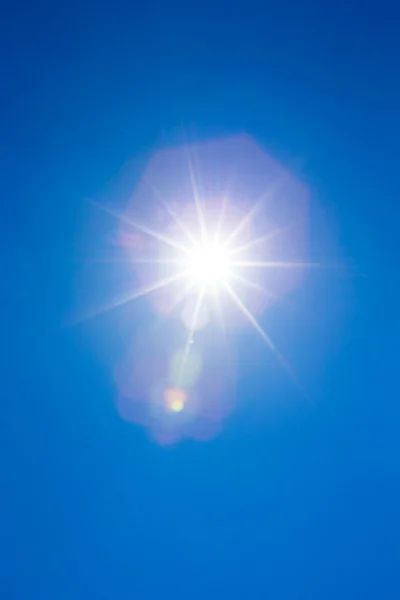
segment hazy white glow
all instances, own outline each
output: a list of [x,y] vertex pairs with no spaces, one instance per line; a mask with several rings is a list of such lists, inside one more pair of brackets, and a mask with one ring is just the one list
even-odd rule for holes
[[195,282],[205,287],[214,286],[223,282],[228,276],[232,266],[229,253],[221,243],[210,241],[205,241],[194,245],[189,254],[187,263],[190,276]]

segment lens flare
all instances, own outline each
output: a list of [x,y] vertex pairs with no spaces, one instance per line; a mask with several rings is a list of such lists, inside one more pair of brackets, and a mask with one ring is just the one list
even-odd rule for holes
[[[156,357],[163,366],[158,374],[156,359],[150,358],[148,368],[126,377],[128,384],[119,386],[120,395],[139,407],[131,419],[147,425],[163,440],[194,434],[195,423],[205,435],[228,414],[232,404],[224,401],[233,386],[223,385],[228,379],[228,359],[218,371],[218,359],[222,352],[215,340],[220,335],[231,355],[228,328],[247,323],[263,341],[298,388],[304,391],[291,365],[260,320],[260,315],[276,301],[288,295],[300,284],[306,269],[326,267],[320,263],[308,262],[308,190],[284,168],[277,163],[246,135],[161,150],[154,153],[132,191],[127,189],[128,204],[120,213],[113,202],[93,203],[118,221],[118,239],[115,245],[116,261],[121,262],[121,293],[89,316],[102,313],[146,296],[153,313],[173,318],[164,321],[172,324],[173,329],[154,345],[156,349],[166,344],[167,348]],[[154,381],[161,382],[154,397],[149,393]],[[122,319],[131,313],[120,310]]]
[[165,405],[168,411],[176,413],[182,412],[184,410],[187,398],[185,390],[178,388],[169,388],[165,390],[164,397]]

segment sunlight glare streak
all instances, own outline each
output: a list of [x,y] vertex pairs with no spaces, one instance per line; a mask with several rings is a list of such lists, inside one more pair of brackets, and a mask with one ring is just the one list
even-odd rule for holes
[[130,292],[119,297],[107,305],[100,308],[87,315],[84,319],[93,318],[101,315],[109,311],[119,307],[132,301],[156,291],[164,288],[188,276],[187,270],[180,273],[170,276],[158,281],[155,283],[144,288],[142,288],[134,292]]
[[91,200],[94,205],[115,218],[129,225],[147,235],[157,240],[166,244],[172,248],[174,248],[186,254],[187,254],[188,250],[185,246],[179,243],[172,238],[161,233],[155,231],[151,229],[146,226],[136,222],[130,219],[124,215],[122,215],[108,207],[101,204],[93,200]]
[[192,245],[196,243],[196,239],[195,238],[190,231],[176,214],[175,212],[167,203],[163,202],[162,204],[165,209],[181,230],[187,239]]
[[208,233],[206,225],[203,211],[200,198],[198,192],[194,171],[192,159],[190,155],[190,150],[188,150],[188,159],[190,179],[192,188],[193,197],[195,202],[195,206],[200,230],[200,235],[203,242],[206,242],[208,238]]
[[249,261],[244,260],[240,261],[234,261],[232,264],[233,267],[248,267],[271,268],[324,268],[327,266],[321,263],[299,262],[273,261]]
[[167,201],[163,199],[161,194],[156,188],[148,179],[149,178],[145,177],[143,179],[145,183],[150,189],[157,201],[160,205],[168,214],[173,220],[180,229],[190,243],[193,244],[195,243],[195,239],[190,231],[167,202]]
[[262,286],[256,282],[246,278],[246,277],[239,275],[238,273],[232,272],[231,274],[231,278],[245,285],[250,288],[258,291],[265,295],[266,297],[271,298],[278,299],[278,296],[275,294],[273,294],[267,290]]
[[186,342],[179,373],[178,378],[178,387],[181,387],[184,374],[184,369],[190,353],[194,335],[196,328],[201,308],[203,303],[205,292],[205,286],[203,286],[198,295],[195,308],[193,314],[192,323],[188,333],[188,337]]
[[221,298],[220,293],[219,295],[215,289],[214,290],[212,296],[212,298],[219,321],[221,327],[224,335],[226,335],[226,325],[224,316],[221,304]]
[[228,202],[228,196],[224,194],[222,201],[216,228],[215,227],[214,238],[214,244],[219,243],[219,238],[221,231],[224,218]]
[[292,223],[276,229],[275,229],[263,235],[251,240],[247,243],[236,248],[232,248],[232,255],[236,255],[249,250],[260,244],[267,242],[271,240],[277,236],[289,230],[294,227],[298,226],[298,223]]
[[191,281],[187,281],[186,284],[183,289],[177,296],[172,304],[170,308],[171,311],[175,310],[185,298],[194,288],[195,287],[193,282]]
[[275,354],[276,350],[275,346],[270,338],[266,332],[262,328],[257,321],[240,299],[236,293],[233,289],[228,283],[224,281],[223,284],[226,289],[235,303],[261,336],[270,348]]
[[238,274],[232,271],[231,275],[231,279],[232,279],[244,284],[246,286],[251,289],[257,290],[258,291],[265,296],[265,298],[276,301],[281,301],[287,306],[293,308],[292,304],[286,299],[281,298],[278,294],[273,293],[262,286],[256,282]]
[[159,264],[170,265],[176,265],[183,266],[187,265],[187,260],[182,259],[168,258],[141,258],[123,257],[125,258],[117,257],[104,257],[96,258],[97,257],[89,259],[91,263],[105,263],[134,264],[146,264],[155,265]]
[[229,284],[224,281],[223,284],[233,300],[240,310],[252,325],[275,355],[281,365],[291,378],[297,387],[301,390],[305,397],[309,398],[309,396],[296,376],[287,360],[279,351],[269,336],[264,330],[255,318],[243,303]]
[[258,203],[252,207],[239,223],[233,231],[232,231],[224,242],[225,246],[229,247],[234,240],[243,230],[251,221],[256,213],[260,208],[260,203]]

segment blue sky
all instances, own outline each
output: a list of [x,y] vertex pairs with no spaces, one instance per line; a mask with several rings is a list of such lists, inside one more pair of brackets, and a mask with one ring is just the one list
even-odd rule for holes
[[[398,181],[400,115],[398,11],[393,3],[306,2],[251,3],[155,3],[137,8],[127,2],[11,4],[3,10],[0,97],[3,302],[3,354],[1,414],[0,589],[3,598],[233,598],[313,599],[399,597],[398,565],[400,478],[398,351],[399,318]],[[345,276],[324,272],[311,276],[292,298],[298,309],[288,316],[282,308],[265,320],[313,391],[317,408],[310,408],[248,330],[234,340],[240,360],[239,405],[221,434],[208,443],[185,442],[167,450],[150,442],[144,431],[121,419],[114,408],[114,384],[98,347],[108,329],[61,326],[75,299],[79,267],[77,247],[86,218],[85,197],[102,194],[110,181],[131,158],[147,159],[155,149],[179,139],[183,128],[195,139],[247,132],[279,161],[298,174],[312,192],[312,241],[315,251],[351,260],[357,268]]]

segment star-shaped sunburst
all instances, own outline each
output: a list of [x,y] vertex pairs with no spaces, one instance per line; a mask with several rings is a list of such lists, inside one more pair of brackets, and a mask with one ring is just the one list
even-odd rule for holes
[[[262,338],[294,381],[299,385],[295,376],[285,357],[280,353],[268,334],[246,304],[238,289],[244,286],[250,289],[254,288],[268,295],[270,290],[263,288],[252,274],[261,270],[296,269],[320,265],[303,262],[264,260],[255,249],[268,247],[268,240],[274,237],[276,231],[256,237],[241,236],[260,207],[255,206],[246,213],[229,228],[223,219],[230,199],[224,197],[215,211],[216,202],[202,201],[194,189],[193,202],[188,204],[191,217],[186,220],[163,201],[163,207],[171,218],[172,226],[163,230],[156,230],[102,206],[102,208],[124,222],[125,226],[149,238],[157,249],[148,256],[137,256],[134,248],[128,260],[134,265],[144,265],[159,275],[150,285],[145,285],[115,300],[107,309],[113,308],[142,296],[150,295],[173,286],[176,291],[175,307],[186,299],[190,299],[190,318],[185,323],[188,330],[187,344],[183,354],[182,371],[196,331],[201,327],[200,321],[203,309],[212,305],[220,307],[221,296],[226,295]],[[213,210],[209,214],[206,207],[213,206]]]
[[[299,283],[302,272],[311,267],[326,267],[320,263],[311,263],[305,260],[308,238],[308,192],[304,185],[271,158],[252,140],[246,136],[236,137],[158,151],[151,157],[129,198],[127,209],[121,213],[103,204],[94,203],[119,221],[118,241],[122,244],[123,260],[132,270],[132,287],[95,313],[100,313],[146,296],[157,311],[166,314],[179,310],[187,332],[187,342],[182,351],[182,372],[197,331],[212,321],[226,326],[239,313],[254,329],[298,386],[302,388],[289,365],[259,320],[260,313],[275,300],[279,300]],[[177,388],[184,387],[178,376],[174,382]],[[177,402],[174,406],[177,413],[181,403]]]

